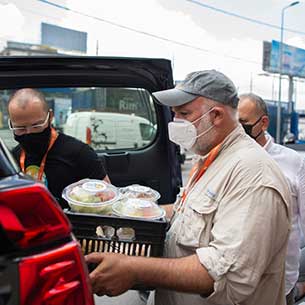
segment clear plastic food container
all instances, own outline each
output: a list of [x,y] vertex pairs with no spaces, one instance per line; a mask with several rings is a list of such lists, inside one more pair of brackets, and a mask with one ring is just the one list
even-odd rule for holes
[[83,213],[95,213],[99,214],[108,215],[112,213],[112,204],[119,199],[119,193],[118,189],[114,186],[104,181],[95,179],[83,179],[66,187],[63,191],[62,196],[68,203],[72,211]]
[[137,184],[133,184],[119,189],[121,196],[121,198],[134,198],[148,200],[155,202],[160,198],[160,193],[149,187],[144,186]]
[[112,208],[115,215],[120,216],[124,216],[137,218],[144,219],[157,219],[161,218],[165,216],[165,210],[157,205],[157,204],[150,200],[135,198],[123,198],[113,204]]

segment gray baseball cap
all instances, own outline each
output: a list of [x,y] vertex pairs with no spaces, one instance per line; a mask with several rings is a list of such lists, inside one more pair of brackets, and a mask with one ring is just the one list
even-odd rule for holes
[[202,96],[216,101],[225,105],[229,105],[233,108],[237,108],[239,99],[236,87],[230,79],[222,73],[215,70],[205,70],[201,71],[193,72],[187,75],[185,79],[174,88],[172,89],[154,92],[153,95],[161,104],[172,107],[175,106],[179,106],[190,102],[196,98]]

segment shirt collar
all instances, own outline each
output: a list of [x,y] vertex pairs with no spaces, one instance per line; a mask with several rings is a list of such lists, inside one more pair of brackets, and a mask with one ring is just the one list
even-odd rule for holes
[[270,149],[274,142],[274,140],[271,135],[267,132],[265,132],[265,136],[267,140],[266,144],[262,147],[267,151]]

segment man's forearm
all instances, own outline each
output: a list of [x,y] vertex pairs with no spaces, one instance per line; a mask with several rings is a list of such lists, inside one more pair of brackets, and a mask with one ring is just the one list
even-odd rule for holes
[[213,291],[213,287],[214,281],[200,262],[196,254],[187,257],[171,259],[169,258],[155,258],[133,257],[129,257],[128,261],[132,270],[136,275],[137,282],[140,284],[144,284],[147,286],[167,288],[167,289],[185,292],[196,293],[204,295],[210,295]]

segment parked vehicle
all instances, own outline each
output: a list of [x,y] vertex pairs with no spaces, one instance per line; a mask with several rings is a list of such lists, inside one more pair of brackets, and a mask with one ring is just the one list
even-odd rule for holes
[[[80,129],[80,133],[70,132],[84,141],[88,126],[91,130],[91,145],[95,149],[105,166],[113,184],[117,186],[127,186],[135,183],[148,186],[162,194],[158,204],[174,202],[181,185],[181,172],[176,146],[168,140],[167,125],[172,118],[172,114],[169,108],[162,106],[154,102],[151,92],[171,88],[173,84],[172,73],[170,61],[160,59],[62,57],[55,58],[31,57],[2,57],[0,61],[0,106],[5,113],[9,95],[18,88],[31,87],[41,89],[49,100],[61,97],[62,104],[57,103],[57,112],[67,113],[78,120],[84,116],[89,125],[77,123],[74,126]],[[0,304],[19,305],[93,305],[91,292],[88,286],[88,274],[78,245],[72,238],[70,224],[51,195],[44,186],[27,179],[21,174],[12,160],[10,154],[1,143],[0,156],[0,225],[1,243]],[[94,109],[86,108],[85,112],[64,112],[67,108],[63,103],[70,103],[77,92],[84,91],[89,87],[91,92],[107,92],[107,96],[99,94],[92,94]],[[6,125],[1,127],[0,136],[13,148],[12,134]],[[97,143],[106,139],[98,132],[105,132],[109,141],[111,132],[115,135],[113,139],[118,144],[111,146],[109,142],[101,148]],[[95,131],[92,121],[99,120],[103,117],[104,131],[98,125]],[[70,133],[66,127],[65,132]]]
[[72,136],[88,144],[90,144],[93,149],[100,150],[130,148],[140,148],[149,144],[156,134],[153,124],[145,118],[137,116],[133,114],[127,114],[108,112],[76,112],[69,115],[63,129],[63,132],[68,135]]
[[[85,142],[89,139],[85,137],[88,126],[91,131],[91,145],[97,152],[106,168],[112,183],[117,186],[127,186],[135,183],[148,186],[158,191],[161,195],[159,203],[167,203],[174,202],[181,185],[181,168],[178,160],[179,148],[173,143],[169,141],[167,128],[168,122],[172,120],[172,114],[169,108],[156,103],[151,93],[155,91],[166,89],[173,87],[173,82],[171,64],[169,60],[163,59],[88,57],[59,57],[55,58],[41,57],[1,57],[0,62],[0,93],[1,105],[6,105],[9,96],[16,88],[34,87],[43,91],[48,101],[60,96],[62,101],[57,110],[60,114],[62,104],[63,111],[69,107],[64,107],[65,100],[70,105],[72,99],[78,96],[81,104],[81,92],[86,92],[86,105],[84,113],[74,107],[68,115],[72,118],[83,118],[88,123],[73,124],[81,130],[70,132]],[[118,144],[112,145],[108,144],[101,148],[98,144],[106,140],[99,125],[95,132],[92,120],[99,120],[98,116],[102,116],[105,121],[105,133],[109,142],[111,137]],[[0,133],[10,144],[12,136],[8,127],[4,127]],[[107,113],[112,113],[111,118],[106,122]],[[67,125],[65,131],[69,133]]]
[[6,305],[39,305],[43,304],[62,305],[93,305],[94,303],[88,277],[88,272],[79,245],[72,237],[70,223],[53,197],[43,185],[30,180],[20,173],[10,153],[0,139],[0,237],[1,241],[0,254],[0,304]]

